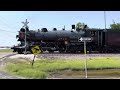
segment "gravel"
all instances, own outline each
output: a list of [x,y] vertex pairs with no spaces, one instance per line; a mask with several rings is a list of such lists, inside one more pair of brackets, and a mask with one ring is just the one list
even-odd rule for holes
[[[55,60],[76,60],[85,59],[85,55],[83,54],[39,54],[37,57],[37,58],[42,59]],[[87,54],[87,58],[101,57],[118,57],[119,59],[120,55],[120,54]]]

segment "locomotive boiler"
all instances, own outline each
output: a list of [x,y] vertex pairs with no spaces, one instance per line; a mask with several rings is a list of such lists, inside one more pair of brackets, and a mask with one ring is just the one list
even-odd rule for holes
[[[12,47],[11,50],[12,48],[14,52],[23,53],[25,49],[26,48],[28,52],[29,50],[31,53],[31,48],[35,46],[36,45],[38,45],[42,51],[47,51],[52,52],[56,51],[63,52],[72,52],[81,51],[82,53],[83,49],[83,44],[82,42],[78,42],[78,38],[82,37],[86,37],[88,36],[87,29],[83,28],[84,29],[75,30],[75,28],[72,28],[72,30],[68,30],[62,29],[63,30],[58,30],[55,28],[52,29],[54,30],[47,30],[47,28],[43,28],[40,30],[38,29],[37,31],[33,30],[29,30],[29,28],[26,28],[26,47],[25,45],[25,28],[21,28],[19,32],[19,35],[16,35],[16,39],[17,37],[19,42],[20,40],[20,44],[17,46]],[[75,27],[74,25],[71,27]]]

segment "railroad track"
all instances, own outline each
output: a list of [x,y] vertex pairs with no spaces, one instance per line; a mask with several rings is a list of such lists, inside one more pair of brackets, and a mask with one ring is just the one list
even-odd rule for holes
[[[54,60],[80,60],[81,58],[81,60],[86,58],[84,54],[41,54],[37,55],[38,60],[39,59],[43,59]],[[101,57],[119,57],[120,59],[120,54],[87,54],[87,58]]]
[[2,57],[0,59],[0,65],[1,63],[2,62],[4,61],[7,60],[7,58],[9,58],[11,56],[17,55],[15,52],[14,54],[10,54]]
[[[3,79],[20,79],[20,78],[12,75],[2,70],[0,70],[0,78]],[[2,67],[2,66],[6,60],[8,60],[9,57],[12,56],[16,55],[16,52],[15,54],[11,54],[4,56],[1,58],[0,59],[0,67]]]
[[[85,54],[77,53],[42,53],[38,55],[44,55],[57,56],[79,56],[77,55],[81,56],[85,56]],[[92,54],[87,54],[87,56],[107,56],[116,55],[114,56],[120,55],[120,53],[90,53]]]

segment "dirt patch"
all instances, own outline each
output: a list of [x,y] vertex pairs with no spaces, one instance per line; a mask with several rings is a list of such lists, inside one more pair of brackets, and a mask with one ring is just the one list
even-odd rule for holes
[[[87,79],[120,79],[120,69],[108,69],[104,70],[89,70],[87,75]],[[62,71],[51,73],[49,77],[47,78],[50,79],[56,79],[54,78],[59,79],[86,79],[85,72],[86,71],[75,71],[69,70],[66,70]]]

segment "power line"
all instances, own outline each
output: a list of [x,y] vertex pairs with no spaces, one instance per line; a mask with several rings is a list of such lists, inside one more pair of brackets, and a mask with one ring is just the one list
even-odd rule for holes
[[[15,35],[7,34],[8,35],[4,34],[2,35],[1,36],[0,41],[2,38],[2,41],[6,42],[6,40],[6,39],[11,41],[11,39],[14,39],[15,41],[16,37]],[[5,40],[3,40],[4,38]],[[8,37],[8,38],[7,39],[7,37]]]
[[[0,20],[0,22],[2,22],[2,24],[3,24],[8,27],[8,28],[13,29],[12,27],[7,24],[6,23]],[[14,27],[14,29],[15,29],[15,28]]]
[[[13,36],[11,35],[9,35],[5,37],[9,37],[9,39],[6,39],[10,41],[11,40],[15,40],[17,39]],[[6,42],[7,41],[2,39],[2,42]]]
[[[6,19],[0,16],[0,18],[1,18],[5,21],[7,21],[5,22],[2,21],[6,26],[13,29],[14,28],[12,27],[8,25],[10,24],[5,23],[8,22]],[[14,27],[15,28],[17,29],[19,28]]]
[[15,33],[16,32],[12,32],[7,30],[0,29],[0,31],[3,31],[11,33]]

